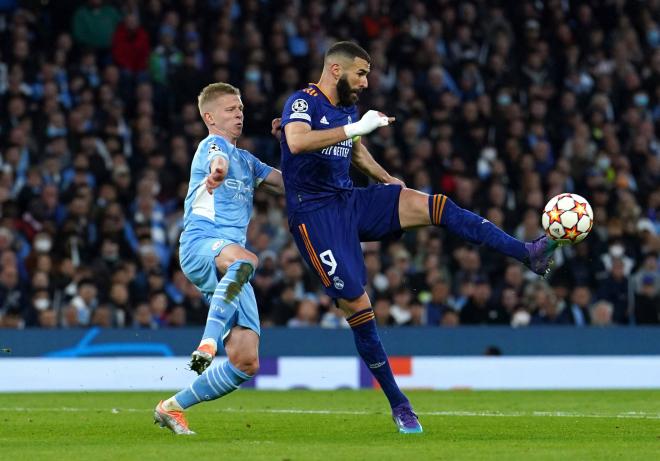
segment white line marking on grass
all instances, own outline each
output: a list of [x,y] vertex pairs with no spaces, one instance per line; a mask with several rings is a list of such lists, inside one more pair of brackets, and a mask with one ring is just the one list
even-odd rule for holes
[[[554,417],[577,418],[607,418],[630,419],[660,419],[660,413],[637,412],[633,411],[613,414],[595,413],[585,413],[561,411],[502,412],[494,411],[429,411],[416,413],[420,416],[478,417]],[[256,409],[222,408],[211,410],[220,413],[255,413],[278,414],[325,415],[370,416],[384,414],[384,412],[354,411],[346,410],[323,410],[301,409]],[[116,415],[123,412],[136,413],[150,412],[154,409],[122,408],[114,408],[110,409],[65,407],[54,408],[0,407],[0,412],[104,412],[109,411]]]

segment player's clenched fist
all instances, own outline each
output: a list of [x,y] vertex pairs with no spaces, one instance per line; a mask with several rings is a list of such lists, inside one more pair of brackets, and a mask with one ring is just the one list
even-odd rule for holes
[[394,121],[395,117],[389,117],[382,113],[374,110],[370,110],[365,113],[361,119],[357,122],[350,124],[344,126],[344,130],[348,138],[365,135],[380,127],[386,126]]

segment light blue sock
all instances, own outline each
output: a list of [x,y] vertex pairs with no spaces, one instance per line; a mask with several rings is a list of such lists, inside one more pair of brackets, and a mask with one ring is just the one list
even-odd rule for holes
[[185,409],[200,402],[214,400],[232,392],[238,388],[242,383],[253,377],[241,371],[235,367],[227,360],[219,366],[213,366],[204,371],[190,386],[178,392],[174,397],[181,407]]
[[209,338],[215,340],[217,345],[221,342],[221,338],[228,320],[232,317],[238,308],[239,304],[238,296],[244,286],[250,278],[254,271],[252,264],[246,260],[238,260],[232,264],[219,282],[211,299],[205,329],[201,340]]

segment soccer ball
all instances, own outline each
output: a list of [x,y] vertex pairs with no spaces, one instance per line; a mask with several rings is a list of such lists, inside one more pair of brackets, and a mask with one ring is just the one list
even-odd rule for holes
[[588,235],[592,228],[593,224],[593,211],[591,206],[588,201],[579,195],[570,193],[563,193],[554,197],[546,204],[542,217],[542,225],[548,237],[556,241],[561,244],[573,244],[581,242]]

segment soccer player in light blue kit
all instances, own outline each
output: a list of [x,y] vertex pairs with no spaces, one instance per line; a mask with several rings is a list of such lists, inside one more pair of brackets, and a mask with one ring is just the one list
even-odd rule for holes
[[[245,249],[247,227],[252,213],[254,189],[262,185],[275,192],[283,192],[281,172],[261,162],[250,153],[235,146],[243,127],[243,106],[238,89],[226,83],[214,83],[204,88],[198,98],[199,111],[210,133],[199,145],[192,162],[190,183],[184,206],[184,229],[180,238],[180,263],[185,276],[206,295],[210,305],[207,321],[200,346],[192,355],[191,368],[200,375],[192,384],[167,400],[159,402],[154,413],[155,422],[170,429],[177,434],[195,434],[189,428],[182,410],[198,403],[219,398],[237,389],[239,385],[253,377],[258,370],[258,351],[260,328],[258,313],[254,292],[249,282],[258,263],[257,256]],[[219,366],[208,367],[216,354],[219,340],[223,340],[228,359]]]
[[[543,236],[532,242],[521,242],[508,235],[487,220],[458,206],[444,194],[429,195],[406,187],[402,181],[393,177],[377,163],[359,138],[395,120],[373,110],[367,111],[360,120],[356,105],[359,93],[368,86],[367,76],[370,70],[371,58],[365,50],[352,42],[337,42],[327,51],[320,81],[294,93],[285,103],[281,121],[283,132],[281,139],[282,160],[281,165],[285,184],[289,227],[301,254],[323,283],[326,292],[344,312],[353,333],[358,353],[380,385],[389,401],[394,421],[400,433],[422,433],[422,427],[407,398],[398,387],[377,332],[370,300],[364,288],[366,284],[366,270],[360,243],[364,241],[376,241],[400,234],[403,230],[432,225],[442,227],[473,243],[482,244],[522,262],[539,274],[547,272],[554,243]],[[380,184],[374,184],[366,188],[355,188],[348,173],[351,163]]]

